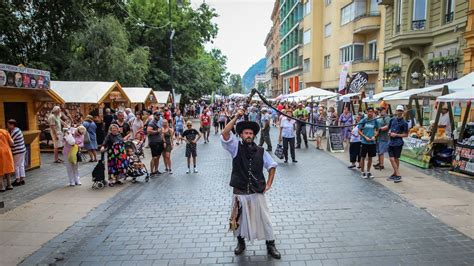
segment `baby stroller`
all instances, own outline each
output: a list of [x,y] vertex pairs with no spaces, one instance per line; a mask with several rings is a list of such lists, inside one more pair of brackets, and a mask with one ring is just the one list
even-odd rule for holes
[[97,164],[93,170],[92,175],[92,182],[93,180],[92,188],[95,189],[100,189],[104,188],[107,183],[107,181],[105,179],[105,174],[104,157],[104,153],[101,153],[101,157]]
[[140,154],[143,153],[143,150],[140,151],[137,147],[133,141],[128,141],[126,142],[125,143],[125,147],[127,152],[127,156],[129,160],[129,165],[127,171],[127,177],[132,177],[132,182],[136,182],[137,177],[145,176],[145,182],[149,182],[150,176],[145,164],[142,163],[140,159]]

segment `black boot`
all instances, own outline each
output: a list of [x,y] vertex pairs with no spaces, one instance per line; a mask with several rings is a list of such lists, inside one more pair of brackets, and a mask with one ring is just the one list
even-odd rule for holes
[[266,241],[267,249],[269,255],[275,259],[279,259],[281,258],[281,254],[280,253],[277,249],[275,245],[275,241],[273,240],[271,241]]
[[235,249],[234,250],[235,255],[239,255],[243,253],[246,247],[244,238],[243,238],[239,236],[238,238],[237,236],[238,242],[238,243]]

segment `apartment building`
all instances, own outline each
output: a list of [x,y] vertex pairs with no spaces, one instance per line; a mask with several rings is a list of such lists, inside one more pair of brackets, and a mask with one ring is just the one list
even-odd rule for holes
[[299,90],[303,87],[302,72],[302,31],[300,23],[303,16],[301,0],[281,0],[280,5],[280,75],[282,79],[282,89],[284,94],[294,92]]
[[385,25],[384,64],[383,90],[393,90],[417,88],[437,84],[441,84],[458,78],[463,74],[464,66],[464,58],[461,53],[466,47],[466,41],[463,37],[466,28],[469,5],[467,0],[379,0],[380,4],[386,7]]
[[276,0],[271,15],[271,19],[273,23],[272,27],[266,37],[264,44],[266,47],[266,58],[267,62],[266,69],[266,76],[265,85],[268,97],[274,98],[283,93],[282,90],[282,79],[280,75],[279,76],[280,70],[280,1]]
[[466,47],[463,52],[464,52],[464,74],[474,72],[474,0],[469,0],[469,8],[467,16],[467,25],[466,30],[464,34],[464,37],[466,41]]

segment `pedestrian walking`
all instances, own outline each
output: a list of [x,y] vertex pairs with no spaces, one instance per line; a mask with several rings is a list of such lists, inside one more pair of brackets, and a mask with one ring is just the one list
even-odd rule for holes
[[350,159],[350,161],[351,165],[347,168],[351,169],[356,167],[356,161],[358,164],[357,168],[360,168],[360,159],[361,139],[359,133],[359,128],[358,124],[363,116],[363,113],[359,113],[356,117],[355,121],[356,123],[351,130],[350,135],[351,133],[349,149]]
[[59,158],[59,149],[63,147],[62,121],[61,120],[61,110],[59,106],[54,106],[52,110],[51,114],[48,118],[48,122],[49,124],[51,137],[53,142],[54,152],[54,162],[57,163],[61,163],[64,161],[63,160]]
[[10,135],[13,141],[13,146],[11,147],[11,151],[13,156],[15,171],[15,181],[13,181],[12,186],[17,186],[25,184],[25,162],[26,148],[22,131],[17,127],[17,123],[15,119],[11,119],[7,121],[7,127]]
[[402,178],[399,169],[400,158],[402,149],[404,143],[403,138],[408,136],[408,126],[407,122],[403,118],[404,109],[403,105],[398,105],[396,109],[396,116],[390,120],[389,127],[389,137],[390,137],[388,150],[390,162],[394,171],[388,179],[389,181],[392,180],[396,183],[402,182]]
[[315,137],[316,135],[316,148],[319,150],[321,150],[321,146],[322,138],[326,129],[325,124],[326,126],[327,115],[323,106],[319,106],[317,115],[315,117],[315,121],[317,125],[316,130]]
[[[14,145],[14,142],[10,135],[8,131],[0,128],[0,186],[0,192],[4,192],[7,190],[12,190],[13,188],[11,181],[11,174],[15,172],[15,169],[13,157],[11,149]],[[6,185],[4,185],[4,179],[6,179]]]
[[185,156],[187,159],[187,163],[188,169],[186,173],[188,174],[191,173],[191,157],[193,161],[193,171],[194,173],[198,173],[197,164],[197,143],[201,137],[201,134],[195,129],[194,129],[191,121],[187,121],[186,125],[187,129],[183,132],[183,137],[186,143],[185,152]]
[[378,108],[379,112],[379,116],[377,120],[377,121],[379,128],[379,133],[377,139],[377,146],[378,162],[375,166],[374,164],[374,169],[383,170],[384,168],[384,154],[388,152],[389,142],[389,136],[388,132],[389,128],[389,124],[391,120],[386,111],[384,107],[380,107]]
[[[221,135],[221,141],[223,146],[231,155],[233,159],[230,186],[233,187],[233,196],[230,223],[230,227],[238,241],[237,246],[233,252],[237,255],[242,254],[246,248],[245,239],[249,241],[260,240],[266,240],[267,251],[270,256],[276,259],[280,259],[281,255],[275,245],[275,240],[268,207],[266,201],[265,195],[271,188],[275,175],[277,164],[272,158],[270,154],[261,147],[257,146],[254,141],[260,129],[258,123],[251,121],[244,121],[237,123],[236,130],[242,141],[240,142],[234,134],[231,134],[231,130],[238,119],[244,115],[244,110],[239,110],[234,118],[227,125]],[[263,172],[264,167],[268,172],[268,178],[266,181]]]
[[125,175],[128,168],[128,163],[124,140],[120,132],[120,127],[116,124],[112,123],[110,126],[108,135],[105,138],[101,150],[102,153],[106,151],[107,153],[107,157],[109,186],[113,186],[116,184],[122,184],[122,181],[119,179],[125,178]]
[[219,114],[216,112],[214,112],[212,116],[213,125],[215,133],[215,135],[217,135],[219,130],[219,124],[218,120]]
[[93,117],[90,115],[88,115],[82,125],[84,126],[87,131],[88,137],[89,137],[89,141],[84,143],[84,148],[87,149],[90,158],[89,162],[97,162],[97,157],[96,150],[98,149],[97,140],[96,129],[97,131],[97,126],[93,120]]
[[350,112],[349,107],[345,106],[343,112],[339,117],[339,118],[338,122],[339,126],[344,126],[342,129],[342,136],[343,140],[346,145],[344,146],[348,146],[348,141],[349,143],[352,136],[351,134],[352,126],[353,122],[354,122],[352,114]]
[[163,120],[159,111],[156,111],[153,115],[153,119],[149,122],[147,127],[148,141],[151,152],[152,158],[150,162],[150,167],[151,175],[158,175],[162,173],[159,170],[159,164],[160,158],[163,152],[164,144],[163,146],[162,129],[162,124]]
[[[374,178],[370,171],[372,164],[372,158],[376,156],[376,140],[378,133],[379,127],[374,115],[374,111],[373,107],[367,107],[367,117],[362,119],[359,123],[359,134],[361,137],[361,154],[360,152],[361,160],[361,177],[365,179],[368,178]],[[367,165],[365,168],[365,159],[367,156]],[[364,171],[367,170],[367,172]]]
[[[295,132],[296,126],[295,128],[296,121],[293,119],[283,116],[280,122],[279,141],[279,143],[283,143],[283,149],[285,161],[283,162],[287,163],[288,161],[288,149],[290,149],[291,158],[293,163],[297,163],[296,157],[295,154]],[[293,113],[291,109],[287,109],[286,114],[291,118]]]
[[86,128],[83,126],[78,126],[80,127],[65,129],[64,132],[64,138],[63,157],[66,158],[65,163],[66,168],[69,181],[69,186],[79,186],[83,184],[80,181],[80,177],[78,165],[78,153],[83,146],[84,136],[86,132]]
[[172,174],[171,164],[171,152],[174,146],[174,132],[172,128],[170,128],[167,120],[164,120],[162,124],[162,130],[163,148],[163,156],[165,167],[165,172]]
[[[106,133],[104,130],[105,125],[102,118],[99,116],[95,116],[94,118],[94,122],[96,125],[96,140],[98,145],[101,145],[103,142],[106,135]],[[98,148],[99,150],[99,147]]]
[[262,114],[261,121],[262,128],[260,138],[259,146],[263,146],[264,143],[266,143],[267,147],[266,151],[272,152],[272,147],[270,135],[270,130],[271,116],[266,108],[262,108],[261,111]]
[[308,144],[306,127],[306,123],[302,122],[303,121],[307,121],[309,114],[307,110],[304,107],[302,103],[298,103],[298,107],[297,108],[293,113],[293,117],[297,118],[296,125],[296,139],[297,141],[295,149],[300,149],[301,147],[301,141],[302,143],[301,135],[303,136],[303,140],[305,144],[305,147],[308,148]]
[[209,143],[209,138],[211,121],[211,117],[209,116],[207,108],[204,108],[203,111],[200,116],[200,121],[201,133],[203,134],[204,138],[204,143]]

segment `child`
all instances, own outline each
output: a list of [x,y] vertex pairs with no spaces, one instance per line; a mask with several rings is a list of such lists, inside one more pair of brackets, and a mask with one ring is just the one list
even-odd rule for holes
[[127,158],[129,163],[127,171],[127,175],[132,177],[132,183],[135,183],[137,177],[142,175],[145,173],[141,170],[144,168],[144,165],[134,151],[133,148],[128,148],[127,151]]
[[198,171],[196,167],[197,151],[197,143],[201,137],[201,135],[196,129],[192,128],[192,122],[188,121],[186,124],[187,129],[183,132],[183,137],[186,143],[186,146],[185,155],[187,158],[187,163],[188,167],[187,174],[191,173],[190,166],[191,158],[192,156],[193,160],[194,173],[198,173]]

